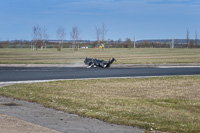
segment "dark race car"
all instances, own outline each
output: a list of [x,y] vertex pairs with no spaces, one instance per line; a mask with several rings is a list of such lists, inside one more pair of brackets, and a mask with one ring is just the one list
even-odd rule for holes
[[110,67],[113,62],[116,61],[115,58],[112,58],[112,60],[109,59],[108,61],[100,60],[91,58],[87,58],[87,56],[84,60],[84,63],[89,66],[86,68],[97,67],[106,68]]

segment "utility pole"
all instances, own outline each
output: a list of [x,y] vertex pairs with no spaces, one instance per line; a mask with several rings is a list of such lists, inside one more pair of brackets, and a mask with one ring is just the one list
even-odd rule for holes
[[187,28],[187,35],[186,42],[187,48],[191,47],[189,46],[190,40],[189,34],[189,30]]
[[174,49],[174,40],[172,36],[171,48]]
[[135,37],[134,35],[134,48],[136,48],[135,43],[136,45]]

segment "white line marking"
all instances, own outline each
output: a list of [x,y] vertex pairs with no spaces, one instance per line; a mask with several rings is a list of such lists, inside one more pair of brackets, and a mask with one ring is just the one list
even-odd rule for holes
[[156,66],[156,68],[191,68],[200,67],[200,66]]
[[122,77],[107,77],[91,78],[83,78],[67,79],[60,79],[44,80],[36,80],[20,81],[14,81],[0,82],[0,85],[9,84],[14,84],[29,83],[35,83],[50,82],[55,81],[70,80],[85,80],[100,79],[124,79],[128,78],[126,79],[135,78],[149,78],[162,77],[166,77],[181,76],[199,76],[197,75],[166,75],[164,76],[138,76]]

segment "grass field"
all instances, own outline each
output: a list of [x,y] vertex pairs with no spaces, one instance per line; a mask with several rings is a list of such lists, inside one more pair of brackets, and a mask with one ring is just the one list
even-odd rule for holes
[[8,96],[39,103],[52,108],[89,117],[97,118],[108,122],[144,128],[148,131],[182,132],[180,133],[187,132],[189,133],[194,132],[200,132],[200,76],[176,76],[174,77],[144,78],[145,79],[110,79],[88,80],[79,80],[61,81],[44,83],[24,84],[19,84],[0,88],[0,95]]
[[31,49],[7,49],[1,48],[0,51],[0,64],[78,64],[83,63],[83,59],[86,57],[102,59],[107,60],[112,57],[116,58],[117,62],[114,63],[119,64],[153,64],[176,63],[200,63],[200,49],[161,49],[157,48],[155,49],[147,48],[149,49],[141,48],[133,49],[123,48],[125,49],[119,48],[111,48],[103,50],[99,49],[81,49],[77,51],[75,51],[71,49],[64,49],[61,51],[57,51],[57,49],[49,49],[43,50],[31,51]]

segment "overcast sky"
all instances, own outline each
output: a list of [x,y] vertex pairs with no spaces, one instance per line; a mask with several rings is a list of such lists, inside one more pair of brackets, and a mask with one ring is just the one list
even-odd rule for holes
[[199,33],[200,38],[200,0],[0,0],[0,40],[8,40],[19,39],[32,40],[32,29],[35,24],[39,24],[41,28],[46,27],[49,35],[49,39],[56,39],[56,30],[61,26],[65,28],[67,34],[66,39],[70,39],[70,32],[75,24],[80,29],[81,35],[81,39],[88,40],[96,40],[95,31],[95,26],[100,27],[104,23],[108,29],[105,39],[110,39],[117,40],[120,38],[124,40],[131,37],[132,41],[135,35],[136,40],[147,39],[167,39],[174,38],[185,39],[187,28],[190,32],[190,38],[195,38],[195,30]]

